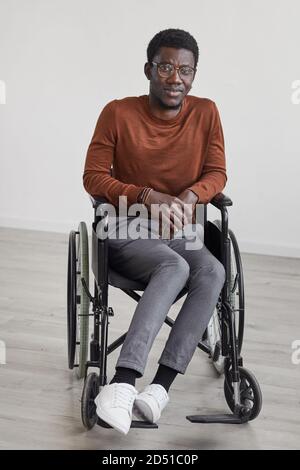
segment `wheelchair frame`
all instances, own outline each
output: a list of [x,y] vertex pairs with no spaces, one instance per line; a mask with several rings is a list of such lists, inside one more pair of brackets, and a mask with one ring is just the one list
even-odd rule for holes
[[[219,354],[224,355],[224,372],[225,376],[224,389],[226,400],[233,414],[215,415],[191,415],[186,417],[191,423],[217,423],[240,424],[256,418],[261,409],[262,398],[259,385],[253,374],[243,367],[243,360],[240,354],[244,327],[244,309],[239,309],[239,327],[238,336],[236,335],[235,316],[230,300],[231,293],[231,240],[229,235],[227,207],[232,205],[232,200],[220,192],[209,202],[221,211],[221,223],[217,224],[207,221],[207,204],[204,205],[204,242],[207,247],[222,263],[225,269],[226,277],[220,296],[220,312],[221,342]],[[94,317],[94,329],[93,336],[90,342],[90,359],[86,362],[84,375],[85,383],[82,398],[82,419],[85,426],[89,429],[96,423],[104,427],[111,427],[95,416],[95,412],[92,402],[99,389],[107,384],[107,356],[125,342],[126,332],[108,346],[108,333],[109,317],[114,315],[113,309],[108,306],[108,289],[109,285],[108,274],[109,265],[108,260],[108,239],[96,237],[96,226],[101,219],[103,231],[108,231],[108,215],[98,214],[108,201],[103,197],[95,199],[91,197],[94,210],[94,218],[92,234],[92,269],[94,276],[94,297],[90,292],[84,278],[81,278],[83,288],[93,307],[93,313],[88,315]],[[198,348],[205,352],[211,357],[211,350],[206,341],[207,329],[206,333],[198,344]],[[156,428],[158,425],[140,421],[132,421],[132,427],[139,427]],[[121,288],[125,293],[138,302],[142,297],[133,290]],[[99,368],[99,377],[95,373],[87,375],[90,367]],[[174,325],[174,320],[167,316],[164,322],[171,327]],[[178,295],[174,303],[189,291],[185,287]],[[235,278],[234,285],[239,281]],[[242,277],[242,270],[238,275]]]

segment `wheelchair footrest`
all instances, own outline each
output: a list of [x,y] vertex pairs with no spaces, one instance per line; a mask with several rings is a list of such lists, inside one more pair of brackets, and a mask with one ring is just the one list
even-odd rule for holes
[[[159,425],[145,421],[143,421],[133,420],[131,424],[131,428],[138,428],[157,429]],[[113,428],[109,424],[102,420],[103,419],[98,418],[97,421],[97,425],[98,425],[105,428]]]
[[157,429],[158,427],[158,425],[154,423],[149,423],[151,422],[145,421],[133,420],[131,424],[131,428],[140,428]]
[[203,423],[210,424],[214,423],[233,424],[241,424],[245,422],[246,420],[234,414],[221,414],[217,415],[194,415],[186,416],[186,417],[190,422],[195,423]]
[[102,426],[100,427],[108,428],[112,429],[112,426],[111,426],[107,423],[101,419],[99,417],[97,420],[97,425]]

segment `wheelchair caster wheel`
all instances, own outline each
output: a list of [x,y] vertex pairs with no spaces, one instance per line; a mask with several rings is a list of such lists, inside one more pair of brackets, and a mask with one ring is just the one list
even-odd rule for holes
[[96,413],[96,405],[94,401],[99,392],[99,388],[98,377],[96,373],[90,373],[87,377],[84,384],[81,401],[81,414],[83,425],[89,430],[96,424],[98,417]]
[[244,406],[241,406],[239,414],[240,413],[241,418],[246,418],[250,419],[251,410],[252,409]]
[[[245,417],[247,417],[249,421],[255,419],[259,414],[261,410],[262,404],[262,396],[261,392],[260,387],[254,375],[249,371],[243,367],[239,367],[240,377],[240,399],[241,403],[240,414]],[[224,392],[226,401],[228,405],[232,412],[235,412],[235,408],[234,395],[233,388],[231,383],[229,383],[228,378],[225,378],[224,385]]]

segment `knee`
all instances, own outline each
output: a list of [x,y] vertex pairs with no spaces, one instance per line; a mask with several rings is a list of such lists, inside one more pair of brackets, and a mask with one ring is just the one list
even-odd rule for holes
[[223,286],[226,278],[226,274],[225,269],[222,263],[216,258],[214,259],[212,263],[209,270],[209,275],[213,280],[214,282],[219,284],[221,288]]
[[200,266],[197,270],[196,268],[190,277],[189,283],[196,282],[197,284],[203,282],[204,280],[208,282],[212,285],[218,285],[221,289],[225,283],[226,273],[223,264],[216,258],[212,258],[209,263],[204,266]]
[[190,267],[187,261],[182,257],[178,257],[176,260],[176,272],[178,272],[182,278],[184,283],[185,284],[189,278],[190,274]]
[[176,278],[180,278],[182,280],[182,284],[185,285],[185,284],[189,278],[190,274],[190,267],[188,263],[184,258],[179,255],[177,256],[173,256],[169,259],[165,260],[161,263],[162,266],[166,266],[166,264],[173,273]]

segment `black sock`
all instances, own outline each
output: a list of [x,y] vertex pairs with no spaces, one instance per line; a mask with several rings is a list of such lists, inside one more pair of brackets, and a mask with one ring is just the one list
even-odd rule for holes
[[171,385],[178,373],[179,372],[167,366],[160,364],[155,376],[152,382],[153,383],[162,385],[166,390],[168,392]]
[[120,367],[116,367],[116,372],[113,378],[110,383],[110,384],[115,383],[127,383],[132,385],[135,386],[135,382],[137,377],[139,377],[140,374],[136,370],[128,368]]

